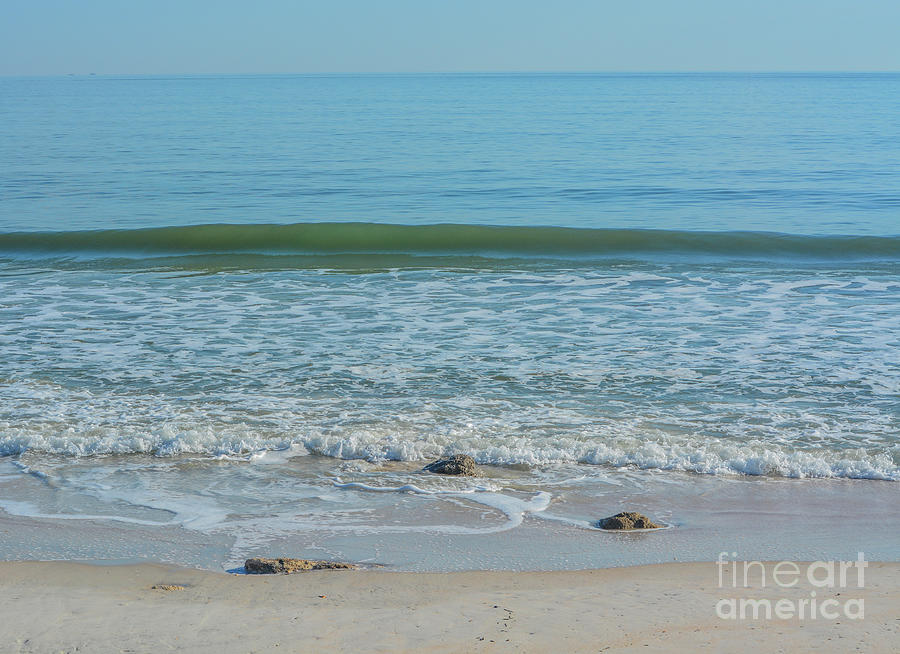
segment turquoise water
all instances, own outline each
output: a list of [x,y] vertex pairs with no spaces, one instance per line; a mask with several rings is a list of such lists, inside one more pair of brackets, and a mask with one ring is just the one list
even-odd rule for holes
[[[693,473],[715,477],[900,479],[900,75],[510,75],[4,78],[0,80],[0,453],[2,509],[21,515],[109,518],[139,524],[180,525],[246,540],[261,528],[238,517],[279,506],[271,539],[316,529],[371,533],[402,522],[411,531],[464,533],[484,511],[500,512],[499,530],[516,528],[528,514],[551,513],[561,495],[593,497],[622,474],[639,487],[642,473],[687,488]],[[464,451],[495,471],[472,483],[419,474],[425,460]],[[591,516],[573,509],[555,516],[585,529]],[[419,500],[404,513],[390,502],[408,503],[411,483]],[[344,510],[340,527],[322,517]]]
[[531,75],[135,77],[0,78],[0,227],[3,231],[126,228],[214,223],[284,223],[338,221],[419,224],[447,223],[780,232],[803,234],[898,234],[900,74],[858,75]]

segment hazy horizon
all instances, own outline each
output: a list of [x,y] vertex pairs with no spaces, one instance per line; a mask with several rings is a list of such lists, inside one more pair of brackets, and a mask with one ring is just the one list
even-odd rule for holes
[[762,0],[750,6],[724,5],[704,0],[686,0],[680,3],[652,0],[632,6],[574,0],[564,0],[552,6],[530,0],[498,0],[486,6],[469,0],[443,5],[396,0],[375,4],[352,0],[321,4],[268,0],[250,6],[235,0],[120,4],[111,0],[88,0],[78,4],[57,0],[30,2],[10,0],[0,8],[0,76],[31,76],[78,74],[119,75],[194,74],[360,74],[545,72],[552,73],[825,72],[900,72],[900,45],[894,35],[900,20],[900,4],[880,0],[853,7],[840,0],[778,2]]
[[900,75],[900,69],[894,70],[582,70],[561,70],[502,70],[440,71],[436,70],[416,71],[315,71],[248,71],[242,72],[220,71],[191,71],[125,72],[82,72],[21,74],[13,73],[0,73],[0,78],[108,77],[171,77],[286,76],[322,76],[413,76],[464,75],[479,76],[502,75],[575,75],[592,76],[664,75],[679,76],[702,75],[766,75],[779,76],[802,75]]

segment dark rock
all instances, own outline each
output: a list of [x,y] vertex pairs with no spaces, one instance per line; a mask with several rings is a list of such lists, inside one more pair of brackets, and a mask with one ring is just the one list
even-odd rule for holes
[[641,514],[634,512],[622,512],[613,516],[601,519],[598,523],[598,526],[603,529],[614,530],[649,529],[653,529],[662,527],[662,525],[654,523],[647,517]]
[[445,459],[433,462],[425,466],[423,470],[439,474],[449,475],[476,476],[477,471],[474,459],[470,456],[462,454],[458,454]]
[[250,558],[245,561],[244,567],[247,574],[287,574],[315,570],[342,569],[355,569],[357,565],[346,563],[287,558]]

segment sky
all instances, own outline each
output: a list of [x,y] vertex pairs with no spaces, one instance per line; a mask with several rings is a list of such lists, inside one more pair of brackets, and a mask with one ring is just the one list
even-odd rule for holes
[[900,0],[318,0],[0,0],[0,75],[109,74],[578,71],[900,71]]

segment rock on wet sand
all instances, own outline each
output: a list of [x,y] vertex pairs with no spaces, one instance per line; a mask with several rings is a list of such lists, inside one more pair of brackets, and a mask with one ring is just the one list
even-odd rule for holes
[[307,571],[318,570],[345,569],[356,569],[356,565],[347,563],[288,558],[250,558],[245,561],[244,568],[248,574],[288,574]]
[[598,525],[601,529],[616,530],[647,529],[661,528],[662,525],[655,523],[645,516],[639,513],[633,512],[622,512],[612,516],[599,520]]

